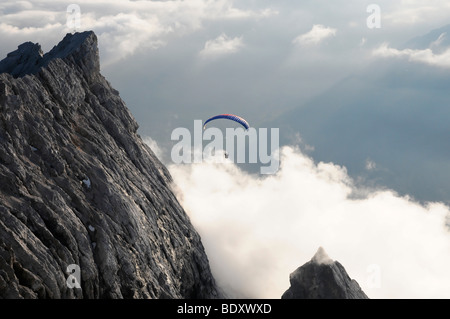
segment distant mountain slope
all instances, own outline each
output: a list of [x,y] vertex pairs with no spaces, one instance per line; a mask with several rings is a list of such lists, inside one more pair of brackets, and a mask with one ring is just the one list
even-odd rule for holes
[[440,28],[432,30],[424,35],[418,36],[406,42],[401,48],[417,49],[422,50],[429,48],[433,49],[434,52],[438,49],[450,47],[450,24]]
[[[38,44],[25,43],[0,63],[0,162],[0,298],[214,298],[219,296],[201,240],[170,188],[171,178],[168,172],[137,134],[138,125],[119,96],[101,74],[96,37],[93,31],[68,35],[47,54],[43,55]],[[73,271],[78,266],[80,270],[80,288],[76,288]]]
[[[264,124],[273,127],[280,127],[280,133],[283,144],[292,144],[294,134],[299,133],[304,142],[315,148],[311,154],[316,160],[329,161],[346,166],[353,177],[365,179],[371,183],[391,188],[402,194],[409,194],[419,200],[428,201],[442,201],[450,203],[450,141],[448,137],[450,133],[448,122],[450,118],[450,96],[447,91],[450,80],[450,70],[415,62],[400,58],[379,58],[360,71],[356,72],[320,95],[279,116],[275,120]],[[422,48],[425,44],[429,45],[450,27],[448,26],[410,42],[417,48]],[[441,47],[448,42],[448,37],[443,37]],[[368,162],[376,164],[367,166]]]

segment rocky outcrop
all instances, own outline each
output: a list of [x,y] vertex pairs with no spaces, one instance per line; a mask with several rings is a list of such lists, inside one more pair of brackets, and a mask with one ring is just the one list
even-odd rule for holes
[[219,296],[201,240],[170,188],[171,176],[137,134],[138,125],[117,92],[101,75],[96,36],[92,31],[68,35],[45,56],[38,44],[24,43],[0,63],[0,163],[0,298],[214,298]]
[[282,299],[368,299],[367,295],[362,291],[358,283],[350,278],[342,265],[337,261],[332,261],[321,246],[311,260],[295,270],[290,276],[290,288],[282,295]]

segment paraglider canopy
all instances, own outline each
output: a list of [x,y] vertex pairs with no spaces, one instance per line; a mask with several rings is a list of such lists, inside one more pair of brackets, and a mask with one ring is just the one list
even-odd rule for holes
[[227,119],[232,120],[236,122],[241,124],[247,131],[249,127],[249,126],[248,122],[246,120],[239,116],[231,114],[221,114],[212,117],[206,120],[203,126],[203,130],[204,129],[206,128],[206,124],[210,122],[211,121],[218,119]]

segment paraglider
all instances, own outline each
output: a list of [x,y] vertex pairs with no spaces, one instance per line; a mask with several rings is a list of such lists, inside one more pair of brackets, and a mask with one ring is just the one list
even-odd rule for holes
[[203,129],[206,129],[206,124],[210,122],[211,121],[218,119],[227,119],[232,120],[240,124],[247,130],[248,130],[249,126],[248,122],[246,120],[239,116],[231,114],[221,114],[212,117],[208,119],[204,122]]
[[[274,174],[278,171],[280,162],[279,141],[279,128],[270,128],[270,136],[267,128],[258,128],[250,127],[249,123],[243,118],[239,116],[231,114],[221,114],[209,118],[205,121],[198,119],[194,121],[193,131],[183,127],[178,127],[174,129],[171,135],[171,141],[179,141],[172,147],[171,158],[174,163],[179,164],[202,163],[204,159],[212,160],[225,158],[227,163],[245,163],[254,164],[259,163],[268,165],[261,165],[260,170],[260,174]],[[227,127],[225,131],[218,128],[206,128],[209,122],[217,119],[227,119],[226,126],[240,126],[238,127]],[[207,145],[203,145],[205,141],[209,141]]]
[[[208,123],[211,121],[218,119],[226,119],[234,121],[240,124],[247,130],[249,129],[249,125],[247,121],[241,117],[236,115],[230,114],[222,114],[211,117],[204,122],[203,128],[205,131],[206,127],[207,123]],[[227,160],[229,156],[228,152],[225,152],[224,155]]]

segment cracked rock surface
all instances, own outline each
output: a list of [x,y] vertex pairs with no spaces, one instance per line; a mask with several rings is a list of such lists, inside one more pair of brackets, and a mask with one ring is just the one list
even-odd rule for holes
[[[200,237],[171,190],[171,175],[137,133],[138,125],[117,92],[101,74],[96,35],[92,32],[69,34],[47,54],[43,54],[38,44],[25,43],[0,62],[0,298],[215,298],[219,296]],[[72,288],[68,282],[75,278],[67,268],[71,265],[78,265],[80,272],[80,288]]]

